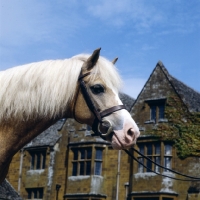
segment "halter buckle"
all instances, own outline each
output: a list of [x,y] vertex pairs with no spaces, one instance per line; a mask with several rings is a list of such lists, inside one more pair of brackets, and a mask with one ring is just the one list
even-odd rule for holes
[[109,126],[105,126],[109,128],[108,129],[106,133],[105,134],[101,133],[100,127],[101,123],[98,124],[98,132],[99,132],[101,136],[106,137],[109,135],[110,135],[111,131],[112,133],[113,131],[112,123],[108,120],[104,120],[103,123],[108,123]]

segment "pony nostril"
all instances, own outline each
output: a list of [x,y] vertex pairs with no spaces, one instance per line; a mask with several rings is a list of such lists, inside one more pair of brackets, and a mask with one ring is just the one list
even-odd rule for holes
[[134,132],[133,128],[130,128],[127,132],[128,135],[132,137],[134,136]]

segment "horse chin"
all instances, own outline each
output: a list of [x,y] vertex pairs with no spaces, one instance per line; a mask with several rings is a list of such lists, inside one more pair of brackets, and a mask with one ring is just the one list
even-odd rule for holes
[[111,144],[113,148],[113,149],[118,150],[124,149],[124,147],[117,137],[115,136],[117,135],[113,135],[112,137]]

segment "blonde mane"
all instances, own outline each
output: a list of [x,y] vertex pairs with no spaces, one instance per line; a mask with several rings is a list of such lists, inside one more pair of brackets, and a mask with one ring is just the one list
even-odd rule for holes
[[[51,60],[33,63],[13,68],[0,72],[0,121],[13,117],[19,120],[25,120],[34,116],[39,117],[47,117],[51,118],[61,114],[64,112],[67,105],[74,96],[77,81],[84,61],[90,56],[81,54],[73,57],[71,59],[59,60]],[[93,70],[92,76],[90,82],[98,76],[108,87],[118,90],[121,84],[121,80],[114,65],[109,61],[102,57],[101,56]]]

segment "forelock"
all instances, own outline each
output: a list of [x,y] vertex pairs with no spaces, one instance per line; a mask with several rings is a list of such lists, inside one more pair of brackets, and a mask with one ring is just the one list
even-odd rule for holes
[[[117,91],[119,91],[122,85],[122,81],[117,69],[114,64],[105,58],[100,56],[95,66],[91,71],[92,72],[90,76],[89,81],[91,83],[96,79],[102,79],[100,80],[108,86],[106,87],[108,87]],[[80,60],[84,62],[86,62],[90,55],[85,54],[81,54],[72,58],[77,58]]]

